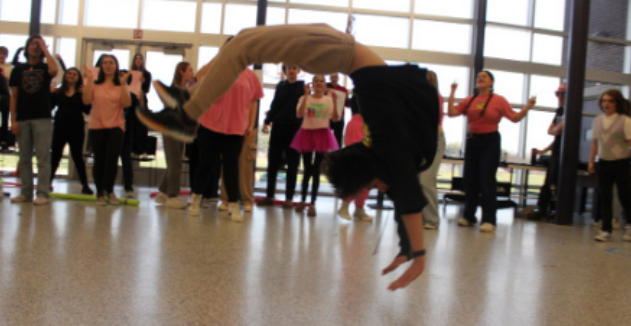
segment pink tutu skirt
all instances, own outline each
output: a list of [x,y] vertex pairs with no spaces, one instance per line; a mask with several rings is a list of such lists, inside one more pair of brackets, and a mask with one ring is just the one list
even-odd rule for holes
[[306,129],[300,128],[296,134],[290,146],[301,153],[315,152],[322,153],[326,153],[326,152],[339,149],[337,142],[330,128],[314,129]]

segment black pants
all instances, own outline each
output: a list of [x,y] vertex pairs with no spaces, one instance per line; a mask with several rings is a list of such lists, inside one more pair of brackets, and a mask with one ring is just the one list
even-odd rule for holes
[[199,160],[195,175],[196,180],[193,184],[193,193],[198,194],[202,194],[207,183],[218,185],[220,177],[213,172],[220,168],[219,164],[223,164],[223,175],[229,202],[237,202],[239,199],[239,160],[244,140],[244,136],[240,135],[229,135],[215,132],[204,127],[200,126],[197,133],[197,137],[199,152]]
[[148,144],[148,131],[147,127],[138,120],[135,113],[136,108],[130,108],[128,113],[126,115],[126,133],[130,134],[131,145],[131,149],[133,153],[139,155],[143,154],[147,152]]
[[613,214],[612,210],[613,200],[613,184],[617,186],[619,200],[622,206],[627,219],[627,223],[631,223],[630,215],[631,209],[631,192],[630,188],[631,174],[631,169],[630,167],[631,159],[627,159],[611,161],[601,160],[598,163],[598,189],[600,196],[600,204],[602,223],[602,231],[608,232],[612,232],[612,220]]
[[313,176],[311,199],[311,203],[313,206],[316,202],[320,180],[320,168],[322,161],[324,157],[324,153],[315,153],[315,161],[314,158],[314,152],[308,153],[302,153],[304,172],[303,176],[302,189],[302,202],[306,201],[307,194],[309,186],[309,181]]
[[70,148],[70,153],[76,168],[81,183],[84,187],[88,186],[85,162],[83,158],[83,146],[85,138],[85,132],[83,123],[74,126],[70,125],[66,125],[61,122],[56,121],[54,124],[52,144],[51,163],[51,184],[57,170],[63,154],[64,147],[68,144]]
[[109,129],[93,129],[89,130],[94,155],[93,178],[97,189],[96,196],[103,196],[113,192],[114,185],[118,168],[118,159],[122,148],[124,133],[122,129],[118,128],[113,128]]
[[131,115],[135,115],[134,109],[127,109],[129,110],[126,114],[126,119],[125,126],[126,130],[124,134],[123,144],[121,150],[120,157],[122,165],[122,170],[124,187],[125,191],[133,191],[133,180],[134,176],[133,171],[133,163],[131,157],[133,142],[133,133],[134,127],[133,125],[134,121],[131,117]]
[[464,164],[464,177],[466,200],[465,198],[464,218],[471,222],[477,222],[475,215],[481,197],[482,215],[482,223],[488,223],[496,225],[497,197],[496,184],[497,186],[496,175],[500,158],[501,138],[498,132],[493,133],[468,136],[466,143],[466,148]]
[[339,121],[335,122],[331,121],[330,123],[330,127],[333,132],[338,144],[338,147],[341,148],[343,147],[343,134],[345,123],[344,124],[344,119],[342,116]]
[[[196,138],[193,143],[186,145],[188,146],[187,150],[189,161],[189,183],[191,190],[196,189],[202,189],[201,193],[203,198],[207,199],[210,198],[219,198],[219,182],[215,183],[203,182],[196,188],[195,184],[199,181],[196,177],[196,172],[198,168],[199,164],[199,148],[198,141]],[[211,173],[210,178],[213,180],[219,180],[221,175],[221,160],[215,169],[210,172]]]
[[552,185],[556,185],[558,181],[558,170],[559,158],[557,155],[553,154],[550,159],[546,173],[546,177],[539,196],[537,205],[540,212],[547,212],[551,209],[550,205],[552,200]]
[[287,161],[286,197],[286,200],[293,200],[296,184],[298,167],[300,159],[300,154],[290,146],[293,139],[296,133],[300,128],[300,124],[285,125],[281,124],[274,124],[271,131],[268,153],[268,163],[267,174],[268,178],[267,187],[267,198],[274,198],[276,188],[277,176],[278,172],[283,160],[283,154]]
[[10,105],[10,100],[8,96],[0,96],[0,112],[1,116],[0,137],[0,144],[2,144],[2,149],[7,149],[9,130],[9,126],[8,122],[9,122]]

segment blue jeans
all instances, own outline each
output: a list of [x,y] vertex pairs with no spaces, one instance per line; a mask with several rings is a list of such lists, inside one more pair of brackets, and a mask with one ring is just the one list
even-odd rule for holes
[[475,214],[478,206],[481,201],[482,211],[482,223],[488,223],[496,225],[497,200],[496,187],[497,182],[496,175],[499,164],[501,143],[501,135],[497,132],[494,133],[471,135],[467,137],[464,170],[464,183],[466,196],[464,214],[464,218],[471,222],[476,222]]
[[38,180],[37,189],[37,195],[48,198],[50,192],[51,154],[52,133],[53,125],[51,119],[36,119],[30,120],[18,121],[20,132],[17,137],[19,149],[19,159],[18,166],[21,184],[21,194],[28,199],[33,199],[33,167],[32,160],[34,151],[37,159]]

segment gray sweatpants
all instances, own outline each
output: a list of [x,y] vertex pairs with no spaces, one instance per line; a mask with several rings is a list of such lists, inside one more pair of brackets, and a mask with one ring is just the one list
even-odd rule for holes
[[283,63],[289,66],[295,65],[312,74],[329,74],[338,72],[348,74],[353,61],[355,41],[351,35],[340,32],[325,24],[314,24],[308,25],[274,26],[261,26],[241,31],[238,35],[221,49],[190,101],[183,106],[188,116],[196,120],[216,102],[234,83],[242,72],[250,65],[256,63]]
[[444,133],[440,132],[438,135],[438,145],[435,157],[431,166],[426,170],[421,173],[419,177],[423,193],[428,201],[428,205],[426,205],[422,212],[424,221],[424,224],[428,224],[439,227],[440,221],[438,209],[437,178],[440,166],[446,147]]
[[185,144],[183,142],[167,137],[163,137],[163,143],[167,168],[163,179],[159,187],[159,191],[167,194],[169,198],[177,197],[180,192],[180,182],[182,166],[182,157]]
[[37,159],[38,180],[37,185],[37,195],[48,198],[50,191],[51,156],[52,130],[53,127],[51,119],[35,119],[31,120],[18,121],[20,132],[17,138],[19,149],[19,158],[18,167],[21,184],[21,195],[23,195],[28,199],[33,199],[33,165],[32,160],[34,151]]

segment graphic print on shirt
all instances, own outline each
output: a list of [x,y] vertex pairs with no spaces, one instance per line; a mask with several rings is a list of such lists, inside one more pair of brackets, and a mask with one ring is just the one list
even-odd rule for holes
[[44,71],[40,69],[30,70],[25,70],[22,74],[22,89],[27,93],[37,93],[41,88],[44,81]]
[[329,116],[329,108],[326,104],[322,103],[308,103],[307,106],[307,117],[312,118],[328,118]]
[[477,104],[476,103],[475,108],[479,110],[483,110],[486,104],[486,102],[481,102]]

